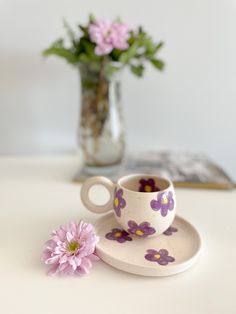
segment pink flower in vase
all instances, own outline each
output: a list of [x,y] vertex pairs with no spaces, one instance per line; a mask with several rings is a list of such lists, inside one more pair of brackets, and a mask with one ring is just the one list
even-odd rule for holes
[[89,32],[90,38],[92,42],[96,43],[95,53],[98,55],[107,55],[115,48],[122,50],[124,50],[128,48],[127,40],[129,39],[131,29],[125,24],[118,22],[114,22],[107,20],[97,20],[89,25]]
[[80,275],[87,274],[92,266],[92,262],[99,259],[95,254],[95,246],[99,240],[99,238],[95,233],[93,225],[82,221],[78,223],[72,222],[64,226],[62,226],[57,230],[53,231],[52,234],[51,239],[46,242],[46,248],[42,256],[42,260],[45,264],[50,265],[50,268],[48,274],[53,275],[59,274],[70,275]]

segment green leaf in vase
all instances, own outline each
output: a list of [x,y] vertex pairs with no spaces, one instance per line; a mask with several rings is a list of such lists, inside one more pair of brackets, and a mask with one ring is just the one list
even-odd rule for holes
[[62,39],[60,39],[58,40],[52,44],[52,46],[47,49],[43,51],[43,56],[45,56],[54,55],[65,59],[70,63],[74,64],[78,62],[78,58],[70,49],[64,48]]
[[150,61],[154,67],[160,70],[163,70],[164,66],[164,62],[162,60],[158,59],[151,59]]
[[117,72],[121,69],[121,67],[117,65],[110,64],[108,63],[105,68],[105,73],[106,77],[110,78],[111,77]]
[[139,42],[137,41],[135,41],[127,50],[120,55],[119,62],[123,63],[124,64],[128,63],[130,60],[131,59],[136,55],[138,47],[139,47]]
[[74,42],[75,40],[75,34],[73,30],[64,18],[63,20],[63,25],[65,29],[69,39],[70,39],[71,42]]
[[78,26],[81,31],[82,31],[83,35],[83,37],[88,38],[89,38],[89,35],[88,28],[81,25]]
[[133,74],[134,73],[136,76],[141,77],[143,74],[144,70],[144,66],[142,65],[136,65],[138,66],[134,65],[131,65],[130,68]]
[[82,51],[88,56],[91,61],[97,61],[101,60],[101,57],[95,54],[95,44],[90,42],[90,41],[85,38],[81,38],[80,41],[80,46]]

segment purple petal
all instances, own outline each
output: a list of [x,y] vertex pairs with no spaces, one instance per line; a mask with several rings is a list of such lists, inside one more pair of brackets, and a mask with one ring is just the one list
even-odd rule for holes
[[118,208],[115,207],[114,209],[117,216],[120,217],[121,216],[121,212],[120,208],[116,207]]
[[136,228],[129,228],[128,231],[130,234],[135,234]]
[[161,256],[165,256],[168,255],[168,251],[165,249],[161,249],[160,248],[159,253]]
[[164,232],[162,233],[167,236],[171,236],[172,234],[172,232],[167,230]]
[[146,259],[150,261],[154,261],[153,262],[157,261],[157,260],[153,254],[146,254],[145,256],[145,260]]
[[163,234],[167,235],[168,236],[172,235],[173,232],[177,232],[179,230],[177,228],[170,226],[168,229],[163,232]]
[[122,197],[119,201],[119,206],[120,208],[124,208],[126,206],[126,202]]
[[118,199],[120,196],[121,198],[123,194],[123,190],[122,189],[118,189],[116,194],[117,194]]
[[161,203],[160,202],[156,200],[152,200],[150,204],[152,209],[155,210],[159,210],[161,207]]
[[105,238],[109,239],[110,240],[114,240],[115,238],[113,234],[114,233],[109,232],[111,233],[107,233],[105,236]]
[[139,227],[138,226],[136,222],[131,220],[129,222],[128,220],[128,225],[131,229],[135,229]]
[[161,214],[164,218],[166,216],[168,212],[168,209],[169,208],[165,207],[161,209]]
[[124,230],[122,230],[122,235],[125,236],[129,235],[129,233]]
[[161,257],[162,258],[160,258],[157,260],[158,264],[163,265],[164,266],[168,264],[168,261],[165,259]]
[[165,193],[166,192],[161,192],[163,193],[158,193],[157,198],[157,200],[161,203],[162,198]]
[[147,253],[152,254],[154,255],[158,253],[158,251],[153,249],[149,249],[148,248]]
[[155,233],[157,231],[152,227],[149,227],[145,228],[145,234],[147,235],[151,235]]
[[169,201],[169,210],[173,210],[174,206],[174,200],[172,199],[170,200]]
[[122,243],[126,242],[126,239],[123,237],[118,237],[120,238],[116,238],[117,242]]
[[139,180],[139,182],[140,184],[145,185],[146,184],[146,180],[144,179],[143,179]]
[[127,236],[123,237],[127,240],[125,241],[132,241],[132,238],[129,236]]
[[142,229],[146,228],[150,226],[150,223],[148,222],[143,222],[138,226],[141,230]]
[[112,231],[112,233],[118,232],[122,232],[122,230],[118,228],[113,228]]
[[168,262],[174,262],[175,260],[176,259],[171,256],[167,256],[166,258]]
[[155,185],[155,181],[151,178],[150,177],[147,181],[147,184],[151,186],[152,187],[156,186]]
[[169,202],[165,204],[161,204],[161,209],[168,210],[169,208]]

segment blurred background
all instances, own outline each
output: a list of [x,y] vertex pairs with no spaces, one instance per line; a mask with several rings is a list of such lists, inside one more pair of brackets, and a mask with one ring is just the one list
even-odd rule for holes
[[73,152],[77,149],[76,136],[78,123],[80,98],[78,72],[61,60],[52,57],[45,60],[41,55],[41,51],[49,46],[53,40],[64,35],[62,22],[64,16],[73,27],[80,23],[86,23],[88,14],[92,12],[99,17],[112,19],[119,16],[131,25],[143,25],[156,41],[163,40],[165,45],[160,54],[167,66],[162,74],[149,67],[143,79],[135,78],[127,69],[123,74],[122,99],[127,136],[128,150],[133,152],[146,149],[159,150],[192,151],[203,151],[225,168],[232,177],[236,178],[236,149],[234,143],[236,131],[236,35],[236,0],[162,0],[130,1],[124,0],[114,1],[102,0],[98,1],[60,0],[0,0],[0,155],[17,154],[49,154]]

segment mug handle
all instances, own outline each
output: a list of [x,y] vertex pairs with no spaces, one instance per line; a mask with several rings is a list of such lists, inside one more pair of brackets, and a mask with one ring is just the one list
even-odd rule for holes
[[[92,212],[97,213],[104,213],[112,209],[113,207],[113,193],[115,185],[112,181],[105,177],[101,176],[96,176],[88,179],[83,183],[80,193],[82,202],[86,208]],[[108,191],[110,195],[110,197],[107,203],[103,205],[97,205],[92,202],[89,197],[89,192],[90,188],[94,185],[103,185]]]

